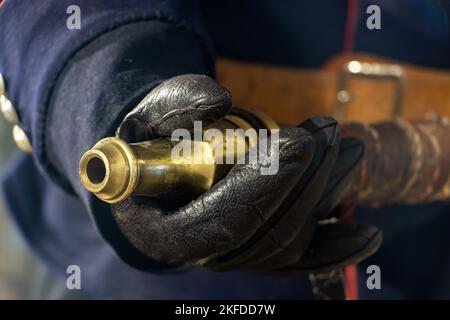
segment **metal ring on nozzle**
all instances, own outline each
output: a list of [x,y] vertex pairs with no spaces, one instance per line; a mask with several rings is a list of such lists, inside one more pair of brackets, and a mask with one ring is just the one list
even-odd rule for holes
[[110,137],[100,141],[91,149],[85,153],[80,161],[80,169],[79,174],[84,187],[89,191],[94,193],[102,200],[109,203],[116,203],[130,196],[138,183],[139,171],[136,164],[137,160],[135,154],[126,142],[118,138]]

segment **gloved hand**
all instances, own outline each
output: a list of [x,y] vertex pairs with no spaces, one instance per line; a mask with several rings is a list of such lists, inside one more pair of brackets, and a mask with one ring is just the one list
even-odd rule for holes
[[[338,125],[332,118],[315,118],[304,122],[300,127],[280,130],[279,153],[279,172],[274,175],[260,175],[260,164],[249,164],[235,165],[226,177],[201,196],[187,204],[179,207],[174,207],[160,200],[145,198],[131,198],[112,206],[113,214],[121,230],[134,246],[149,257],[169,264],[202,266],[221,271],[230,270],[249,270],[272,273],[298,273],[326,271],[352,263],[358,262],[373,253],[381,243],[381,232],[375,228],[352,224],[330,223],[330,214],[354,179],[354,174],[363,152],[363,146],[359,141],[351,139],[341,139]],[[151,91],[135,109],[126,117],[118,131],[120,137],[130,142],[168,136],[177,128],[192,129],[194,120],[203,120],[203,127],[225,116],[231,108],[231,98],[227,91],[209,77],[198,75],[182,75],[165,81]]]

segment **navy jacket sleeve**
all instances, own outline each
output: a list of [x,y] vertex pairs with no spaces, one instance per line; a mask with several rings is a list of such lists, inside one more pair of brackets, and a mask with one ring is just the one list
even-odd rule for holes
[[[170,0],[77,0],[61,0],[31,1],[7,0],[0,10],[0,71],[5,79],[8,96],[18,111],[21,126],[28,134],[32,143],[34,160],[42,174],[49,177],[68,192],[72,192],[82,200],[94,219],[101,234],[123,259],[130,264],[141,269],[156,271],[166,269],[164,265],[145,257],[132,247],[120,232],[109,211],[109,207],[84,190],[78,178],[78,166],[81,155],[101,138],[112,135],[123,117],[160,81],[178,74],[191,73],[213,74],[212,53],[203,29],[196,1]],[[70,5],[78,5],[81,11],[81,30],[71,30],[65,25],[69,15],[65,12]]]

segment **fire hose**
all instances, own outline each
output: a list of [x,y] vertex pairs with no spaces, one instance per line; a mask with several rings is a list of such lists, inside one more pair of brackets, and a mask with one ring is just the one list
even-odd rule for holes
[[[446,200],[450,198],[450,126],[445,118],[436,118],[413,121],[393,119],[373,124],[351,122],[342,125],[343,136],[359,138],[364,144],[365,150],[356,181],[344,196],[344,202],[361,205],[376,206],[394,203],[422,203]],[[181,141],[165,138],[135,143],[128,143],[116,137],[105,138],[84,154],[80,162],[80,177],[84,187],[105,202],[115,203],[135,195],[160,198],[183,195],[193,197],[207,190],[228,173],[232,165],[217,160],[217,144],[221,143],[221,158],[232,155],[235,159],[248,151],[256,142],[251,139],[239,139],[239,135],[233,135],[231,144],[216,140],[202,141],[190,141],[197,153],[201,153],[202,162],[193,162],[194,156],[173,157],[173,150]],[[233,113],[209,126],[224,133],[227,129],[278,129],[277,124],[266,115],[258,111],[251,111],[244,109],[236,109]]]

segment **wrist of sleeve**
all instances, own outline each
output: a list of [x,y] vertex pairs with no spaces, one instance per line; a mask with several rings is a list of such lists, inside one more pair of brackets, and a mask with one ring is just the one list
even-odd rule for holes
[[105,136],[112,136],[122,120],[154,86],[166,79],[179,74],[192,73],[211,74],[213,70],[213,63],[200,39],[186,30],[164,22],[150,21],[126,25],[104,35],[78,52],[64,70],[53,92],[46,115],[44,137],[45,154],[49,173],[55,181],[66,188],[73,188],[77,194],[83,193],[78,175],[78,162],[84,152]]
[[45,133],[45,151],[48,164],[47,169],[52,179],[67,190],[75,193],[88,208],[102,236],[125,261],[134,266],[143,269],[150,263],[150,269],[154,272],[156,262],[151,262],[132,247],[118,229],[109,211],[109,206],[103,203],[83,188],[79,178],[79,161],[83,153],[104,137],[114,135],[116,129],[127,113],[132,110],[151,89],[162,81],[178,74],[191,73],[212,74],[213,63],[200,39],[186,30],[165,22],[151,21],[129,24],[105,34],[78,52],[63,71],[51,97],[46,118]]

